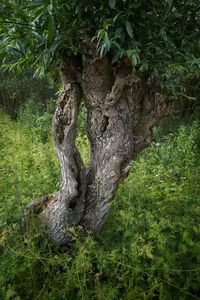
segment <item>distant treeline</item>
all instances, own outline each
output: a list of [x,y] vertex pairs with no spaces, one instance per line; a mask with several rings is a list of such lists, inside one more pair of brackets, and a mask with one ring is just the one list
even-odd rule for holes
[[[52,74],[52,76],[48,73],[46,77],[41,79],[35,78],[33,70],[26,70],[22,73],[18,74],[14,72],[5,72],[0,69],[0,105],[11,117],[16,118],[18,114],[20,106],[25,104],[27,100],[31,100],[36,103],[45,103],[49,99],[57,99],[56,93],[59,89],[57,80],[58,76],[55,82],[55,74]],[[176,102],[180,112],[180,115],[184,117],[189,116],[195,112],[199,111],[200,105],[200,79],[190,79],[185,87],[187,91],[188,99],[180,95],[179,101]]]
[[51,98],[55,98],[56,86],[52,79],[48,77],[41,79],[37,79],[33,77],[33,73],[31,70],[27,70],[22,74],[17,74],[13,72],[4,72],[0,70],[0,105],[11,117],[16,118],[20,107],[22,105],[28,100],[32,100],[37,103],[45,102]]

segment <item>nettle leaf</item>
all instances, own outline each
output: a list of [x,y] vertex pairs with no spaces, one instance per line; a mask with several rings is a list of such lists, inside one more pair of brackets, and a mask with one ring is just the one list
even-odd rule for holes
[[109,0],[109,4],[112,9],[114,8],[116,4],[116,0]]
[[131,24],[127,19],[125,23],[126,29],[126,30],[128,34],[132,39],[133,37],[133,29]]

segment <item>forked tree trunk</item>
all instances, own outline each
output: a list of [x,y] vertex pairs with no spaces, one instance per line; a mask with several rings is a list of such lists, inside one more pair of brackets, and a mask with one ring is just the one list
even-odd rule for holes
[[[28,206],[41,215],[50,228],[53,240],[64,244],[67,240],[69,226],[80,224],[89,232],[93,233],[99,230],[104,223],[109,212],[110,202],[114,196],[120,181],[127,177],[130,167],[131,159],[151,142],[151,128],[163,117],[167,114],[167,108],[166,99],[161,94],[149,90],[145,76],[135,72],[131,65],[125,61],[114,68],[106,57],[101,59],[86,59],[80,70],[74,62],[63,58],[61,72],[64,88],[63,95],[58,103],[53,122],[55,146],[61,166],[61,184],[59,193],[42,198]],[[79,153],[75,145],[77,116],[80,101],[83,96],[86,105],[88,117],[88,136],[90,143],[90,159],[89,168],[85,169]]]

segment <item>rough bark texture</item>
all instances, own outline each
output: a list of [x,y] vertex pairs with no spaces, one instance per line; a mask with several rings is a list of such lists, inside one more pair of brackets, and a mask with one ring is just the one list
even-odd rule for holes
[[131,160],[137,153],[150,144],[151,140],[151,129],[166,112],[164,102],[160,94],[151,94],[147,86],[145,78],[137,76],[132,68],[129,64],[123,63],[114,70],[107,58],[102,59],[92,60],[85,61],[81,80],[81,84],[88,111],[88,132],[91,145],[90,164],[87,174],[87,187],[85,201],[85,209],[82,222],[88,231],[95,232],[104,224],[109,211],[110,201],[113,197],[120,181],[127,177],[130,167]]
[[[131,159],[151,143],[151,129],[170,111],[166,98],[156,91],[150,90],[147,84],[147,78],[143,75],[137,74],[130,64],[125,61],[114,68],[107,57],[103,58],[85,59],[81,68],[77,70],[76,64],[66,59],[62,61],[61,75],[64,87],[63,95],[58,103],[54,118],[54,136],[55,144],[61,166],[61,185],[59,193],[43,198],[38,202],[44,203],[42,212],[39,211],[49,226],[54,240],[60,243],[65,243],[67,235],[67,230],[70,225],[82,224],[86,230],[93,233],[99,230],[104,223],[108,214],[110,202],[114,195],[120,181],[127,177],[130,167]],[[88,136],[91,146],[89,168],[85,171],[79,152],[75,146],[76,126],[79,105],[82,95],[86,104],[88,115]],[[29,208],[38,207],[38,204],[31,204]]]
[[[70,61],[63,58],[61,68],[61,76],[63,83],[63,92],[57,105],[53,120],[53,131],[54,141],[61,167],[61,183],[59,192],[36,201],[29,205],[29,210],[34,210],[41,215],[43,219],[50,229],[52,240],[60,244],[65,244],[68,240],[68,227],[79,223],[83,213],[85,200],[86,182],[85,168],[75,144],[76,134],[76,126],[80,101],[81,99],[81,90],[79,84],[74,79],[73,68]],[[38,206],[41,209],[38,211]]]

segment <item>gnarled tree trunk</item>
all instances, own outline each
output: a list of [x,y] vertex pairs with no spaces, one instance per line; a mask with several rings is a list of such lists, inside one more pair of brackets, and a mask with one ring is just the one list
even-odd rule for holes
[[[105,58],[85,59],[81,67],[77,66],[76,59],[71,60],[67,58],[62,59],[61,74],[64,87],[63,95],[58,103],[53,122],[55,144],[61,166],[61,184],[59,192],[32,203],[29,207],[38,212],[36,208],[40,207],[39,213],[47,223],[51,231],[53,240],[59,243],[66,243],[68,226],[80,224],[89,232],[93,233],[99,230],[104,223],[109,212],[110,202],[114,196],[120,181],[127,177],[130,167],[131,159],[151,143],[151,130],[169,111],[166,98],[156,91],[151,91],[147,84],[147,77],[136,72],[128,62],[124,61],[114,67],[106,56]],[[83,97],[87,108],[88,118],[88,136],[90,143],[90,162],[87,171],[85,168],[75,144],[78,110],[81,97]]]

